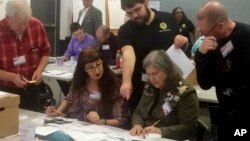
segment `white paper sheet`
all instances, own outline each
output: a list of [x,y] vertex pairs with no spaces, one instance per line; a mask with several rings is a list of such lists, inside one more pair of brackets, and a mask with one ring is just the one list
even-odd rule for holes
[[90,141],[94,140],[92,141],[96,140],[95,141],[99,139],[102,139],[106,137],[106,135],[102,133],[84,133],[80,131],[76,131],[68,130],[65,132],[76,141],[84,141],[82,140],[86,141]]
[[42,126],[40,127],[36,127],[36,132],[35,132],[37,135],[46,136],[53,133],[60,130],[59,129],[59,128],[54,127],[50,126]]
[[173,62],[182,70],[183,74],[183,77],[185,80],[192,71],[195,67],[194,66],[189,59],[181,49],[177,49],[173,44],[166,52]]

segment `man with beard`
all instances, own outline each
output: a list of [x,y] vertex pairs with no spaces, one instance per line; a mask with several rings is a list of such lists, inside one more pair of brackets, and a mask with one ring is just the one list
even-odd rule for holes
[[[149,0],[121,0],[121,7],[126,13],[130,20],[120,27],[118,34],[118,39],[121,45],[123,64],[122,85],[120,89],[121,95],[126,98],[130,100],[130,104],[131,114],[137,106],[142,94],[144,83],[142,80],[143,74],[142,61],[144,58],[150,51],[158,49],[159,50],[166,50],[174,43],[176,47],[186,47],[187,45],[188,39],[181,35],[177,35],[179,30],[178,29],[177,24],[170,13],[156,11],[149,8]],[[132,88],[134,93],[132,95]]]
[[249,79],[250,81],[250,56],[250,26],[245,24],[234,21],[229,18],[227,10],[222,4],[217,1],[211,1],[202,6],[197,15],[197,25],[200,31],[205,37],[202,42],[200,48],[196,51],[195,58],[197,74],[197,80],[202,89],[208,89],[215,85],[216,89],[216,92],[220,108],[219,116],[217,117],[218,123],[218,140],[222,141],[235,136],[241,136],[236,139],[231,140],[236,140],[243,139],[243,137],[248,137],[248,133],[243,136],[237,134],[237,130],[244,129],[249,132],[248,126],[246,125],[249,120],[247,104],[250,100],[246,97],[249,95],[250,84]]

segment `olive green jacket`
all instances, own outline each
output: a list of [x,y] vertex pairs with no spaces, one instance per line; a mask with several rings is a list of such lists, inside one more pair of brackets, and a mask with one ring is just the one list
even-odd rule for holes
[[[132,126],[138,124],[144,127],[150,126],[159,119],[160,121],[155,127],[161,128],[161,133],[163,138],[173,139],[178,140],[183,140],[192,138],[195,134],[196,130],[196,125],[198,120],[199,108],[197,95],[195,89],[187,84],[183,84],[182,86],[178,87],[174,90],[164,90],[160,92],[159,90],[155,89],[151,86],[145,87],[143,95],[140,101],[138,106],[135,111],[132,118]],[[165,116],[162,106],[167,100],[173,110],[166,115]],[[154,103],[157,98],[157,92],[158,94],[158,102]]]

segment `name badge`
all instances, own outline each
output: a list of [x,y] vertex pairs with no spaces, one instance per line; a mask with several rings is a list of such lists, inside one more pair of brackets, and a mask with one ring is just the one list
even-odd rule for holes
[[168,101],[165,101],[165,102],[162,106],[165,116],[167,116],[172,110],[172,109]]
[[100,100],[101,98],[101,96],[99,92],[92,92],[89,97],[91,100]]
[[220,50],[221,52],[223,57],[225,58],[234,48],[233,44],[232,44],[231,40],[225,44]]
[[26,63],[26,60],[24,55],[20,56],[13,58],[13,62],[14,66],[22,65],[22,64]]
[[102,45],[102,50],[110,50],[110,46],[108,45]]
[[147,82],[148,81],[148,77],[147,74],[142,73],[141,80],[142,81]]

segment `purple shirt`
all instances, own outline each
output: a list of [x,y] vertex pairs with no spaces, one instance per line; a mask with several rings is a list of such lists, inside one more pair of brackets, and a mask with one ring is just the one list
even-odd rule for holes
[[76,60],[77,60],[80,53],[82,49],[90,46],[94,47],[96,44],[94,39],[93,36],[90,35],[86,33],[85,34],[84,41],[83,39],[80,43],[77,38],[73,36],[72,37],[69,44],[67,49],[64,54],[65,57],[66,55],[69,60],[71,56],[73,56],[75,61]]

